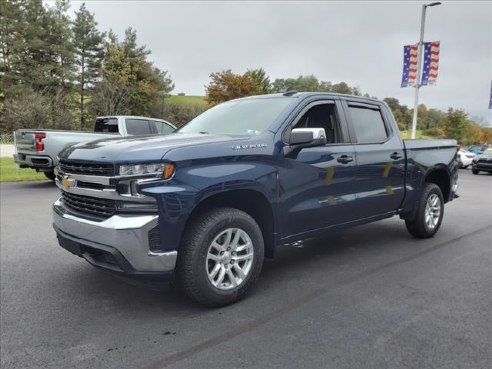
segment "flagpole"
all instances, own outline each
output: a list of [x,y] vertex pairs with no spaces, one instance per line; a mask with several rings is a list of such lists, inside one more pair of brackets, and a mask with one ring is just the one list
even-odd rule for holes
[[413,113],[412,126],[411,139],[415,139],[416,135],[417,121],[418,110],[419,90],[421,83],[421,68],[422,54],[424,35],[426,9],[429,5],[429,7],[438,5],[442,4],[439,2],[435,2],[430,4],[423,4],[422,7],[421,23],[420,32],[420,39],[418,45],[417,68],[417,77],[415,87],[414,112]]

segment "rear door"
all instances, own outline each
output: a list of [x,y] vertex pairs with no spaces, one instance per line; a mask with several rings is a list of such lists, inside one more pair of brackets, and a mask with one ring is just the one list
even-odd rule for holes
[[359,218],[365,218],[397,210],[401,204],[404,196],[404,181],[405,159],[402,141],[384,105],[377,103],[364,103],[354,100],[346,99],[344,103],[351,139],[354,145],[357,163],[356,182],[357,212]]

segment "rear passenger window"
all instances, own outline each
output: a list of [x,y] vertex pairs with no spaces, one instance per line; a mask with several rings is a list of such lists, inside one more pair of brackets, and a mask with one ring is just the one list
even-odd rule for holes
[[118,119],[116,118],[98,118],[96,120],[94,132],[103,133],[118,133]]
[[168,134],[174,132],[175,129],[171,126],[163,122],[157,121],[150,121],[150,124],[155,127],[155,131],[160,134]]
[[349,106],[350,117],[356,136],[357,143],[379,143],[385,141],[389,136],[383,119],[380,110],[373,109],[355,106]]
[[150,129],[149,123],[147,120],[137,119],[126,119],[126,125],[127,133],[130,135],[147,135],[152,133]]

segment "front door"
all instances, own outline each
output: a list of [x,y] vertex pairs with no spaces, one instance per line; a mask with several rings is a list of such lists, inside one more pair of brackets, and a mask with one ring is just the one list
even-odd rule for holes
[[355,190],[353,186],[356,173],[356,161],[354,148],[352,144],[348,142],[348,132],[341,119],[338,111],[340,107],[339,102],[325,100],[314,102],[306,107],[294,121],[288,131],[295,128],[324,128],[326,133],[327,145],[319,147],[305,148],[294,155],[287,155],[280,165],[279,180],[280,187],[278,196],[283,214],[281,228],[282,238],[291,237],[303,233],[354,220],[354,212]]

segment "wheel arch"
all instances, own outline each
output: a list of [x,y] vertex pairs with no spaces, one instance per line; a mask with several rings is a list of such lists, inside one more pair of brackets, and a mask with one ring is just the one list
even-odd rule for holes
[[274,222],[274,211],[271,204],[266,196],[262,192],[252,189],[238,189],[236,190],[231,190],[210,194],[199,201],[192,210],[185,224],[185,230],[189,223],[205,212],[215,208],[226,207],[235,208],[249,214],[258,223],[263,235],[265,250],[265,256],[269,258],[273,258],[275,249],[277,232]]
[[444,203],[447,203],[449,200],[451,192],[451,174],[447,166],[436,166],[429,169],[423,178],[421,185],[420,194],[422,191],[422,189],[425,183],[433,183],[437,185],[440,189],[443,195]]

